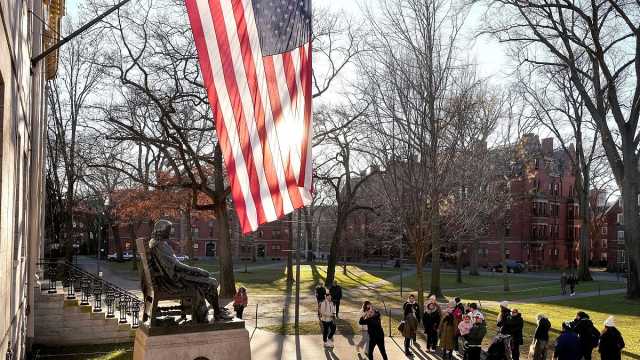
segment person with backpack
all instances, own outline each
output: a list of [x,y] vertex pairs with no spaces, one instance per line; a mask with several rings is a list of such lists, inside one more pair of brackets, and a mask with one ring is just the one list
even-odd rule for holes
[[530,347],[529,355],[528,360],[546,360],[547,350],[547,346],[549,338],[549,331],[551,327],[551,324],[546,315],[540,313],[536,315],[537,321],[537,327],[535,332],[533,341]]
[[591,360],[593,348],[597,347],[599,343],[600,334],[591,321],[588,314],[583,311],[579,311],[577,314],[575,319],[572,323],[572,327],[578,337],[581,358],[585,360]]
[[581,357],[580,353],[579,340],[576,334],[572,329],[571,323],[565,321],[562,325],[562,331],[559,337],[557,338],[553,357],[554,360],[579,360]]
[[370,305],[366,313],[360,318],[359,323],[361,325],[366,325],[369,337],[368,353],[369,360],[374,360],[373,353],[376,346],[381,354],[383,360],[388,360],[385,348],[384,339],[384,333],[381,322],[380,316],[380,312],[374,309],[373,305]]
[[600,354],[601,360],[621,360],[621,350],[625,347],[625,343],[621,334],[615,326],[615,319],[613,316],[609,316],[604,323],[604,328],[600,337],[599,347],[598,350]]
[[410,349],[411,341],[415,341],[418,326],[418,322],[413,311],[406,313],[404,320],[400,325],[401,331],[404,338],[404,345],[405,355],[408,357],[414,357]]
[[[414,317],[419,320],[419,306],[416,301],[415,297],[416,296],[412,294],[410,295],[409,295],[407,300],[403,305],[403,316],[406,318],[409,313],[413,313]],[[416,338],[416,334],[412,338],[414,345],[417,344]]]

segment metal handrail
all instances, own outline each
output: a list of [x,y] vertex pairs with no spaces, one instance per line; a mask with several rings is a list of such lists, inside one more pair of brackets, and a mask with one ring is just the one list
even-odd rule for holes
[[[136,329],[139,325],[139,315],[142,305],[142,301],[133,293],[118,286],[67,261],[60,259],[40,259],[38,265],[42,267],[44,276],[48,286],[44,289],[49,293],[56,293],[59,279],[62,277],[62,286],[66,289],[67,299],[76,299],[77,292],[80,291],[80,304],[92,306],[94,312],[102,312],[102,304],[106,305],[107,309],[106,318],[115,318],[115,307],[119,312],[119,323],[125,323],[129,322],[128,318],[131,317],[131,326]],[[90,299],[94,300],[92,305]]]

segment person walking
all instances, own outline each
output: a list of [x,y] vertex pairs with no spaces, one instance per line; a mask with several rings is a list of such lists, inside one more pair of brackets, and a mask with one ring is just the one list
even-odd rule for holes
[[584,360],[591,360],[593,348],[597,347],[599,342],[600,334],[591,321],[588,314],[583,311],[578,311],[575,320],[573,321],[572,326],[578,337],[581,356]]
[[[413,294],[412,294],[408,296],[407,300],[403,305],[403,316],[406,318],[409,313],[413,313],[414,317],[419,321],[418,319],[420,319],[419,312],[420,312],[419,307]],[[416,336],[415,334],[412,339],[414,344],[417,345]]]
[[436,350],[438,339],[438,330],[441,318],[440,308],[436,305],[438,303],[430,302],[426,304],[424,315],[423,313],[422,323],[425,330],[425,334],[427,338],[427,351],[429,352],[433,351],[434,353]]
[[248,299],[247,295],[246,290],[244,287],[240,287],[234,296],[233,301],[233,306],[235,313],[236,311],[236,316],[239,320],[243,318],[243,311],[246,307],[248,303]]
[[615,319],[613,316],[609,316],[604,323],[604,328],[601,335],[598,350],[602,360],[621,360],[621,352],[625,345],[622,335],[615,326]]
[[443,353],[443,360],[453,360],[453,352],[455,345],[458,322],[454,314],[455,306],[455,302],[450,302],[446,310],[446,312],[439,325],[438,331],[440,340],[440,345],[442,349]]
[[415,316],[414,312],[411,311],[406,314],[404,320],[400,325],[402,334],[404,338],[404,345],[405,355],[409,357],[414,357],[410,349],[411,341],[415,341],[418,324],[417,318]]
[[574,296],[575,294],[576,286],[578,282],[577,279],[576,275],[573,273],[571,273],[567,281],[568,284],[570,289],[570,296]]
[[571,324],[565,321],[562,325],[562,331],[560,335],[557,339],[554,351],[553,359],[560,360],[579,360],[581,357],[580,353],[580,349],[577,335],[572,331]]
[[568,280],[567,276],[565,272],[564,271],[561,275],[560,280],[561,291],[561,295],[566,295],[567,291],[567,284]]
[[381,354],[383,360],[388,360],[385,348],[384,339],[384,333],[381,322],[379,311],[374,309],[373,305],[370,305],[366,313],[359,319],[359,324],[367,326],[367,329],[369,337],[368,351],[367,352],[369,360],[374,360],[373,353],[376,346]]
[[551,324],[546,315],[540,313],[536,315],[537,321],[537,326],[532,344],[531,344],[529,353],[528,360],[546,360],[547,346],[549,338],[549,331],[551,327]]
[[333,342],[332,340],[336,330],[335,319],[335,306],[332,301],[331,295],[326,293],[325,299],[320,305],[320,319],[322,323],[323,333],[323,341],[325,347],[333,347]]
[[[360,325],[361,329],[361,338],[360,342],[356,345],[357,352],[359,352],[365,349],[368,349],[369,339],[369,337],[367,325]],[[367,313],[371,305],[372,304],[368,301],[364,301],[361,310],[360,318],[363,318]]]
[[332,286],[330,288],[330,293],[334,303],[336,310],[336,318],[339,318],[339,313],[340,303],[342,296],[342,288],[340,287],[336,281],[334,281]]
[[465,343],[464,348],[464,360],[481,360],[482,347],[481,349],[482,342],[487,332],[486,323],[483,314],[477,311],[473,313],[473,321],[474,323],[468,334],[464,336]]
[[511,314],[511,310],[509,308],[509,303],[506,301],[502,301],[499,305],[499,314],[497,318],[496,323],[498,330],[499,333],[506,335],[508,335],[509,334],[503,331],[503,330],[505,322],[510,315]]

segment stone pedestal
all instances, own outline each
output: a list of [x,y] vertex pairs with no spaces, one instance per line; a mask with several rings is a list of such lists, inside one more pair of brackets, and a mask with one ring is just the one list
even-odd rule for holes
[[251,352],[248,332],[244,326],[244,321],[234,321],[230,322],[170,327],[149,327],[145,325],[141,325],[137,332],[135,339],[133,360],[140,360],[251,360]]

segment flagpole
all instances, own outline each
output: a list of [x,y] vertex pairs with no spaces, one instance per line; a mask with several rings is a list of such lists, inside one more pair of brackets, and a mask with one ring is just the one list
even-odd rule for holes
[[295,301],[295,334],[299,336],[299,314],[300,292],[300,248],[302,232],[301,231],[301,221],[302,209],[296,209],[297,221],[297,226],[296,259],[296,277],[295,284],[296,282]]
[[32,65],[35,65],[41,60],[51,53],[55,51],[68,42],[98,22],[130,1],[131,0],[121,0],[120,2],[109,9],[75,31],[68,36],[59,41],[40,54],[31,59]]

